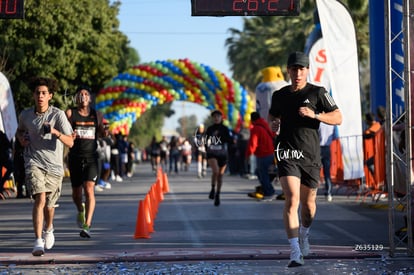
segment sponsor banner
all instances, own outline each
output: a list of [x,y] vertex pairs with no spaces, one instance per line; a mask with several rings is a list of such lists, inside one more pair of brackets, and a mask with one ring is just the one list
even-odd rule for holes
[[320,45],[315,54],[310,53],[310,57],[314,56],[314,60],[317,72],[313,77],[323,83],[323,78],[317,74],[325,73],[326,77],[329,81],[329,85],[332,95],[340,109],[343,115],[343,122],[338,128],[342,151],[344,168],[344,180],[359,178],[364,176],[361,106],[358,61],[356,37],[353,21],[346,7],[340,2],[336,0],[316,0],[323,40]]
[[392,80],[391,84],[392,94],[392,106],[393,122],[397,119],[402,115],[405,110],[404,85],[404,49],[403,22],[403,0],[390,0],[391,35],[390,40],[391,40],[390,51],[390,60],[392,71]]

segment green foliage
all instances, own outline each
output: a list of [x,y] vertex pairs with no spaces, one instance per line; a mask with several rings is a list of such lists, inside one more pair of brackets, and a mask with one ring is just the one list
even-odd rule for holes
[[11,84],[17,111],[32,105],[33,100],[30,92],[27,87],[26,82],[31,76],[43,76],[57,79],[62,93],[55,96],[55,105],[64,108],[67,103],[62,97],[63,91],[73,92],[78,84],[85,84],[91,86],[93,91],[97,92],[108,80],[121,71],[125,70],[131,63],[138,61],[138,56],[134,49],[129,47],[127,37],[119,31],[119,22],[117,18],[120,2],[110,4],[108,0],[79,0],[75,1],[57,0],[44,1],[40,0],[25,0],[25,20],[0,20],[0,43],[3,47],[0,53],[0,70],[4,72]]
[[[59,93],[55,94],[53,104],[64,109],[72,102],[64,97],[65,91],[70,95],[79,84],[85,84],[91,86],[94,92],[98,92],[101,87],[114,76],[139,62],[139,56],[135,49],[130,47],[127,37],[119,31],[119,22],[117,18],[121,1],[97,0],[79,0],[75,1],[59,0],[25,0],[25,20],[0,20],[0,69],[6,76],[11,84],[17,112],[33,104],[32,95],[25,82],[32,76],[52,77],[58,80],[60,87]],[[265,67],[278,65],[284,68],[286,56],[291,50],[302,50],[307,37],[313,27],[313,13],[315,6],[315,0],[301,0],[301,13],[299,17],[250,17],[244,20],[243,30],[230,29],[231,36],[226,40],[229,61],[234,78],[240,82],[249,90],[253,90],[260,80],[260,70]],[[164,117],[172,115],[171,104],[165,104],[150,109],[140,117],[130,131],[130,137],[138,147],[146,146],[154,135],[160,140]],[[357,32],[358,51],[363,69],[368,66],[368,0],[343,0],[348,6],[354,19]],[[186,124],[192,127],[181,127],[182,133],[192,132],[191,128],[196,126],[191,118],[186,118]]]
[[179,127],[176,129],[180,136],[187,138],[194,136],[195,131],[197,128],[199,124],[199,123],[197,120],[197,116],[195,115],[191,115],[189,116],[185,116],[178,119]]
[[[262,17],[253,17],[244,19],[244,23],[243,30],[229,29],[231,36],[224,42],[228,48],[228,58],[233,73],[233,77],[249,90],[254,91],[255,87],[261,80],[261,69],[270,66],[280,66],[283,70],[286,66],[286,59],[289,53],[295,50],[303,51],[306,39],[314,26],[314,21],[315,0],[301,0],[301,12],[299,16],[289,17],[276,16]],[[358,47],[358,53],[360,60],[362,66],[367,66],[367,62],[369,49],[368,26],[368,0],[344,0],[343,3],[347,4],[355,23]]]
[[162,136],[161,130],[164,122],[164,118],[172,115],[171,110],[171,103],[166,103],[164,104],[153,107],[145,112],[133,125],[130,130],[129,139],[133,141],[137,148],[144,148],[149,145],[153,136],[157,137],[157,140],[161,140]]

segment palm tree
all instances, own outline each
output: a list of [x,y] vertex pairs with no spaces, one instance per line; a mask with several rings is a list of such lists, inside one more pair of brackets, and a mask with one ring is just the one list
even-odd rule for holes
[[[315,0],[302,0],[301,12],[299,16],[287,17],[276,16],[260,17],[249,17],[244,20],[242,31],[235,29],[229,29],[231,36],[224,42],[228,49],[228,58],[234,78],[242,84],[248,91],[254,91],[255,86],[259,83],[261,77],[260,70],[268,66],[279,66],[283,69],[285,68],[286,60],[289,53],[295,50],[303,50],[307,37],[314,27],[314,21]],[[350,2],[348,6],[354,19],[357,32],[358,50],[361,62],[367,66],[368,48],[368,0],[348,0],[344,3]]]

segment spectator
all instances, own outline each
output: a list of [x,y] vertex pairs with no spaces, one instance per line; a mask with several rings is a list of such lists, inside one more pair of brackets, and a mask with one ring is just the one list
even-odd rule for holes
[[120,135],[115,136],[115,137],[111,135],[112,141],[113,141],[111,145],[111,162],[110,160],[111,166],[111,178],[117,182],[122,182],[123,180],[120,173],[120,155],[118,147],[118,142],[119,138],[117,137]]
[[320,123],[319,129],[319,133],[321,152],[321,159],[322,165],[325,184],[325,198],[328,202],[332,202],[332,185],[330,169],[331,167],[331,144],[334,139],[335,135],[335,128],[333,125],[329,125],[324,123]]
[[155,136],[153,136],[150,146],[151,162],[153,172],[156,173],[159,167],[160,163],[160,159],[161,149],[159,141],[158,143]]
[[275,191],[269,176],[269,169],[274,163],[274,150],[273,141],[274,135],[269,127],[268,122],[261,118],[259,112],[251,112],[251,121],[253,126],[250,131],[250,137],[247,149],[245,153],[247,157],[254,154],[256,157],[257,162],[257,166],[258,178],[262,188],[263,195],[260,199],[264,201],[270,201],[274,199]]
[[[376,134],[381,128],[382,127],[380,123],[379,122],[375,120],[375,116],[371,113],[366,113],[365,118],[366,123],[367,127],[363,134],[363,138],[367,140],[372,140],[372,143]],[[372,154],[366,157],[365,164],[367,165],[368,169],[373,176],[374,176],[374,156],[372,151]]]
[[250,158],[246,158],[246,153],[248,142],[250,138],[250,133],[249,129],[242,126],[242,127],[238,135],[239,135],[238,140],[238,146],[240,153],[240,158],[238,162],[240,166],[239,167],[239,173],[241,177],[246,177],[248,173],[248,159]]
[[166,136],[163,136],[161,141],[160,144],[160,160],[161,168],[164,170],[162,171],[167,171],[167,162],[169,153],[168,150],[168,141]]
[[[108,189],[112,186],[109,182],[111,174],[111,149],[114,142],[111,136],[108,131],[108,135],[105,136],[101,138],[103,149],[104,158],[103,161],[101,175],[100,174],[101,179],[103,188],[107,188]],[[106,130],[108,130],[108,126],[105,122],[105,120],[104,119],[105,129]]]
[[[12,144],[5,133],[4,132],[0,130],[0,199],[4,199],[4,193],[3,195],[5,181],[6,182],[8,180],[13,172],[12,150]],[[4,175],[3,173],[3,169],[5,169]]]
[[101,192],[105,189],[111,189],[111,185],[109,182],[109,177],[111,172],[110,165],[110,145],[107,144],[108,140],[110,141],[111,140],[101,136],[98,140],[98,149],[97,149],[99,157],[98,174],[97,183],[95,186],[95,191]]
[[197,171],[198,178],[201,178],[206,176],[207,166],[206,151],[205,140],[205,128],[204,124],[200,124],[197,130],[194,138],[195,148],[196,149]]
[[131,141],[129,141],[128,146],[128,159],[126,171],[127,173],[127,177],[132,177],[133,175],[134,169],[133,169],[135,158],[135,147],[133,142]]
[[177,175],[178,173],[178,165],[180,153],[179,148],[179,144],[178,139],[176,136],[172,136],[169,145],[169,153],[170,157],[169,158],[169,173],[171,174],[173,167],[174,164],[174,170]]
[[120,159],[119,167],[120,167],[119,171],[121,179],[125,177],[127,173],[128,153],[128,137],[125,135],[120,135],[117,137],[119,137],[117,145],[118,147]]
[[181,147],[181,156],[183,161],[184,171],[188,171],[192,160],[192,147],[189,141],[186,138],[183,143]]
[[24,157],[23,158],[24,151],[24,147],[16,140],[14,143],[13,161],[14,171],[14,176],[17,187],[17,198],[27,198],[29,197],[29,193],[28,189],[26,185],[25,178]]

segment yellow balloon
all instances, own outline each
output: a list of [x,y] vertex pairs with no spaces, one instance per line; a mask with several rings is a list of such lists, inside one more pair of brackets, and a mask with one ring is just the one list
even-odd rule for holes
[[99,94],[96,98],[96,100],[98,103],[104,101],[105,99],[104,95],[103,94]]
[[120,92],[112,92],[114,93],[110,93],[111,99],[116,99],[120,96]]

